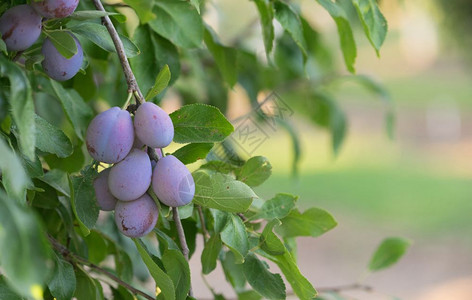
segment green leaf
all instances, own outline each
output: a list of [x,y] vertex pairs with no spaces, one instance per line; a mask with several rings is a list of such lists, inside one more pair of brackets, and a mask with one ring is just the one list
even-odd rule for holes
[[135,42],[140,45],[142,51],[140,55],[130,59],[130,63],[142,91],[150,90],[155,85],[156,79],[158,76],[159,70],[163,69],[166,64],[168,64],[172,75],[169,84],[173,84],[180,74],[180,68],[179,53],[176,47],[167,40],[150,30],[149,26],[139,26],[135,32],[133,37]]
[[124,3],[128,4],[132,9],[134,9],[138,17],[141,24],[145,24],[150,21],[156,18],[156,16],[152,11],[153,5],[154,5],[153,1],[130,0],[124,0]]
[[55,298],[60,299],[70,299],[73,297],[76,287],[76,279],[74,269],[72,265],[68,262],[61,258],[56,255],[56,265],[55,270],[51,279],[48,284],[49,289],[51,293]]
[[145,98],[146,101],[148,101],[156,96],[162,92],[168,85],[170,81],[171,77],[169,66],[167,64],[162,67],[162,68],[158,74],[155,81],[154,85],[148,92]]
[[52,31],[46,32],[47,36],[53,44],[54,46],[61,55],[66,58],[69,59],[76,54],[78,50],[77,45],[74,39],[69,32],[65,31],[61,31]]
[[388,27],[386,19],[380,11],[378,4],[376,0],[353,0],[353,4],[357,11],[360,19],[363,25],[364,31],[370,42],[376,51],[376,52],[379,57],[379,51],[385,39],[387,33]]
[[243,270],[243,264],[236,263],[236,257],[233,252],[229,251],[225,253],[224,258],[221,262],[227,281],[229,281],[235,290],[236,291],[243,291],[246,284],[246,281]]
[[4,193],[0,191],[0,264],[2,267],[2,273],[6,275],[9,280],[9,284],[19,293],[23,295],[32,297],[37,290],[42,290],[43,283],[51,271],[49,267],[52,263],[50,258],[51,252],[50,246],[45,235],[45,231],[41,225],[40,221],[31,209],[21,206],[15,201],[7,197]]
[[140,240],[134,239],[134,242],[142,259],[156,283],[156,286],[160,289],[161,293],[158,295],[157,299],[173,300],[176,299],[174,285],[172,279],[163,271],[160,268],[154,261],[149,254],[144,245]]
[[35,115],[36,131],[36,147],[44,152],[51,153],[63,158],[72,155],[73,149],[70,139],[65,135],[63,131],[56,127],[52,125],[38,115]]
[[218,256],[222,247],[222,242],[219,234],[215,234],[207,241],[205,245],[201,256],[202,270],[202,274],[208,274],[212,272],[216,268]]
[[216,209],[209,209],[211,214],[213,218],[213,229],[215,233],[219,233],[224,229],[230,218],[230,213]]
[[68,17],[74,20],[82,21],[87,20],[100,18],[105,16],[120,15],[119,13],[109,12],[100,11],[94,10],[85,10],[81,11],[76,11]]
[[282,236],[287,237],[306,236],[317,237],[334,228],[337,224],[331,214],[324,210],[314,207],[307,210],[302,214],[297,210],[292,210],[286,217],[282,219],[282,225],[275,230]]
[[[109,52],[116,52],[114,45],[109,33],[106,28],[106,27],[100,24],[88,22],[82,22],[69,28],[71,30],[75,33],[89,40],[101,48]],[[128,38],[126,36],[119,34],[119,36],[123,44],[126,56],[129,58],[137,56],[140,52],[139,48]]]
[[0,40],[0,52],[2,52],[6,54],[7,54],[7,48],[5,43],[1,38]]
[[260,156],[256,156],[250,158],[236,173],[237,179],[243,182],[252,187],[255,187],[260,185],[268,179],[272,173],[272,167],[270,163],[266,157]]
[[20,159],[18,157],[7,145],[4,140],[0,138],[0,168],[2,175],[2,179],[3,185],[6,190],[11,196],[22,200],[25,190],[30,183],[30,181],[24,169]]
[[315,289],[311,284],[301,273],[291,254],[287,251],[282,255],[273,256],[262,251],[258,251],[258,253],[272,261],[277,264],[286,279],[290,284],[294,292],[298,299],[305,300],[310,300],[316,297],[317,293]]
[[193,201],[197,204],[206,207],[218,209],[229,212],[246,212],[253,200],[257,196],[252,189],[245,184],[232,178],[231,176],[206,170],[197,170],[193,175],[195,183],[195,195]]
[[303,33],[303,28],[299,17],[297,13],[287,4],[281,1],[274,1],[275,17],[282,26],[290,35],[302,52],[305,58],[307,55],[307,47],[305,39]]
[[29,160],[26,156],[22,155],[21,154],[22,163],[26,172],[29,177],[34,178],[42,176],[44,174],[41,162],[38,156],[36,155],[34,161]]
[[14,63],[8,60],[2,55],[0,55],[0,77],[8,77],[10,82],[10,94],[9,98],[12,116],[18,131],[18,137],[22,151],[29,159],[34,160],[35,156],[35,145],[36,141],[35,136],[34,105],[32,97],[32,91],[30,83],[24,72]]
[[108,248],[108,244],[106,240],[101,233],[95,230],[91,230],[89,235],[84,238],[85,243],[87,244],[88,252],[88,260],[93,263],[97,265],[103,261],[107,257],[109,253]]
[[261,249],[268,253],[272,255],[281,255],[285,253],[286,249],[284,245],[276,235],[272,231],[274,226],[278,226],[282,223],[278,219],[274,219],[268,223],[265,227],[259,239]]
[[214,171],[225,174],[228,174],[238,169],[238,167],[226,162],[217,160],[213,160],[206,163],[199,167],[202,169],[206,169]]
[[86,235],[90,234],[90,229],[94,226],[98,218],[99,212],[99,208],[96,200],[95,191],[93,185],[93,181],[97,175],[97,171],[90,166],[87,166],[81,173],[80,175],[74,176],[69,176],[70,180],[71,200],[73,211],[81,226],[82,231]]
[[261,22],[263,39],[266,53],[267,58],[268,57],[273,48],[274,36],[274,28],[273,24],[274,12],[273,2],[266,0],[254,0],[254,4],[255,3],[258,10]]
[[263,219],[270,220],[276,218],[281,219],[287,216],[291,210],[295,207],[295,204],[299,197],[290,194],[280,193],[273,198],[264,202],[260,209],[257,213],[250,217],[250,220]]
[[46,183],[64,195],[68,197],[70,197],[70,190],[68,178],[67,173],[57,169],[53,169],[44,174],[43,176],[39,178],[42,181]]
[[280,275],[278,274],[274,274],[267,270],[267,266],[262,262],[253,254],[248,254],[243,266],[244,274],[248,282],[254,290],[261,294],[264,297],[268,299],[286,299],[285,285]]
[[174,285],[175,289],[175,300],[186,300],[190,287],[190,269],[187,261],[180,250],[170,249],[166,249],[162,256],[162,261],[164,265],[166,273],[171,279]]
[[233,132],[234,128],[219,110],[218,108],[203,104],[192,104],[190,105],[185,105],[178,110],[170,114],[170,116],[173,122],[175,131],[174,142],[181,143],[198,143],[219,142],[223,140]]
[[5,300],[25,300],[27,299],[20,296],[9,287],[8,285],[5,277],[0,275],[0,299]]
[[163,0],[156,0],[153,12],[157,17],[148,23],[155,32],[166,38],[179,47],[186,48],[191,48],[200,47],[203,37],[203,26],[202,19],[198,12],[193,5],[185,1]]
[[262,296],[260,294],[253,290],[249,290],[247,291],[243,291],[245,292],[238,293],[238,300],[261,300],[262,298]]
[[231,214],[228,222],[225,227],[221,233],[221,239],[224,244],[235,254],[236,263],[243,263],[249,249],[247,232],[244,224],[238,216]]
[[72,124],[77,135],[79,139],[83,140],[88,125],[91,119],[93,112],[91,108],[87,105],[76,91],[71,89],[66,89],[59,83],[51,79],[50,82],[52,86],[54,92],[56,96],[60,101],[65,112],[68,118]]
[[215,33],[211,28],[207,27],[204,33],[204,40],[207,47],[210,52],[215,60],[217,66],[224,79],[232,88],[237,81],[237,50],[234,48],[225,46],[220,43]]
[[355,73],[355,69],[354,66],[357,54],[356,46],[352,30],[349,22],[345,12],[341,5],[334,3],[330,0],[317,0],[317,2],[325,8],[334,20],[337,26],[340,39],[340,43],[344,58],[347,69],[352,73]]
[[77,300],[103,300],[103,293],[102,288],[99,282],[88,275],[82,268],[78,268],[76,272],[76,289],[74,295]]
[[210,151],[213,147],[213,143],[191,143],[182,147],[175,151],[172,155],[179,159],[183,164],[189,164],[201,159],[205,159],[206,156]]
[[403,256],[412,242],[404,238],[394,237],[384,239],[378,247],[371,259],[369,263],[369,271],[376,271],[387,268],[394,264]]

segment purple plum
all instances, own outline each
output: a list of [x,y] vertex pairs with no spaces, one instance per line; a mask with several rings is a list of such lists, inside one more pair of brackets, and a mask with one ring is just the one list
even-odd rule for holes
[[152,176],[152,187],[159,200],[165,204],[172,207],[177,207],[185,205],[191,202],[195,193],[195,184],[192,176],[190,172],[184,164],[171,154],[160,159],[157,163]]
[[64,18],[72,14],[78,6],[79,0],[47,0],[36,2],[31,0],[31,6],[40,14],[46,18]]
[[172,121],[168,114],[158,106],[155,104],[150,102],[146,102],[141,104],[136,111],[134,121],[135,133],[144,144],[153,148],[162,148],[168,146],[172,141],[174,134],[174,129]]
[[44,41],[41,51],[45,59],[42,62],[42,66],[45,72],[49,77],[58,81],[64,81],[69,79],[75,76],[80,69],[82,65],[83,59],[83,51],[81,46],[77,38],[73,34],[69,33],[73,38],[77,46],[77,53],[68,59],[61,55],[49,38]]
[[111,194],[121,201],[131,201],[137,199],[145,193],[151,184],[152,168],[150,159],[146,152],[138,149],[132,149],[124,160],[114,165],[111,169],[108,180],[108,183]]
[[0,18],[0,32],[8,50],[13,51],[20,51],[28,49],[32,45],[34,44],[40,35],[42,26],[41,22],[42,18],[30,5],[18,5],[7,10]]
[[89,125],[86,134],[86,144],[88,151],[93,158],[99,161],[111,164],[112,163],[116,163],[124,159],[128,154],[132,148],[134,137],[134,133],[132,119],[128,112],[117,107],[113,107],[95,116]]
[[115,210],[115,222],[119,230],[126,236],[134,238],[145,236],[155,227],[159,214],[157,205],[148,194],[144,194],[139,198],[133,201],[118,201]]
[[105,211],[113,211],[118,200],[110,193],[108,185],[108,178],[111,168],[108,168],[99,173],[99,174],[95,179],[93,183],[96,196],[97,202],[100,208]]

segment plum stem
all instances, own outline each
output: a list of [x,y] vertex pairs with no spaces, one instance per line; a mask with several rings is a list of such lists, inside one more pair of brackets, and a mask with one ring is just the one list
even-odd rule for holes
[[135,288],[129,284],[125,282],[118,277],[112,273],[98,266],[79,256],[72,252],[67,248],[51,236],[47,236],[50,242],[54,249],[58,252],[68,261],[74,265],[77,264],[87,266],[93,270],[106,276],[120,285],[127,289],[135,295],[141,295],[146,299],[151,300],[155,299],[155,298],[140,290]]
[[[182,253],[187,261],[189,260],[189,249],[186,240],[184,230],[182,225],[177,207],[172,207],[173,219],[175,223],[180,243]],[[193,293],[191,285],[190,284],[189,295],[191,297],[193,297]]]
[[[102,21],[109,33],[111,37],[116,50],[124,73],[128,86],[128,93],[134,93],[136,98],[137,102],[141,103],[145,102],[144,96],[142,94],[138,85],[135,77],[132,71],[125,52],[123,44],[113,24],[108,16],[103,16]],[[97,10],[105,12],[105,10],[100,0],[92,0]]]

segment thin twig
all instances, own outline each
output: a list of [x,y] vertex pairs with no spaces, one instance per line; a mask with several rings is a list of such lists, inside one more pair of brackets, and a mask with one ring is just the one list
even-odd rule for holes
[[125,282],[118,277],[112,273],[100,267],[77,255],[71,252],[71,251],[61,244],[51,236],[47,236],[54,249],[60,253],[65,259],[73,264],[80,263],[78,264],[84,265],[89,267],[95,271],[104,275],[130,291],[132,293],[135,295],[140,295],[149,300],[154,300],[155,298],[140,290],[135,288],[129,284]]
[[[102,19],[103,23],[106,27],[111,37],[117,52],[128,86],[128,93],[135,93],[137,101],[141,103],[145,101],[143,96],[140,90],[135,77],[132,71],[125,52],[123,44],[113,24],[108,16],[103,16]],[[92,0],[97,10],[106,12],[100,0]]]
[[343,285],[328,287],[323,287],[317,288],[317,291],[321,293],[332,292],[340,292],[348,290],[357,290],[369,292],[373,291],[373,287],[366,285],[365,285],[358,283],[352,283],[354,284]]
[[206,244],[208,238],[209,240],[210,236],[210,235],[208,231],[207,230],[205,222],[203,213],[202,208],[201,206],[197,205],[197,209],[200,221],[203,234],[204,245],[205,244]]
[[[177,207],[172,207],[173,219],[176,226],[177,231],[181,247],[181,248],[182,253],[188,262],[189,259],[189,249],[186,240],[184,230],[182,225]],[[190,284],[189,295],[191,297],[193,297],[193,293],[191,285]]]
[[245,214],[239,213],[236,214],[241,218],[241,220],[244,222],[248,221],[247,220],[247,218],[243,215]]

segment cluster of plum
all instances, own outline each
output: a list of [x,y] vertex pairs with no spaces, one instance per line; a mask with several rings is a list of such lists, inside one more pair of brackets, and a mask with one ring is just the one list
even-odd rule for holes
[[[64,18],[72,14],[78,6],[79,0],[44,0],[38,2],[32,1],[30,5],[26,4],[13,7],[7,10],[0,18],[0,32],[8,50],[11,51],[24,51],[33,45],[37,40],[41,33],[43,17],[48,19],[55,18]],[[75,76],[81,67],[83,59],[83,50],[78,40],[72,33],[68,33],[73,37],[77,47],[77,53],[69,58],[65,58],[56,48],[50,38],[45,39],[42,46],[41,52],[44,57],[42,64],[43,69],[48,76],[59,81],[65,81]]]
[[[139,106],[134,115],[134,121],[128,112],[117,107],[113,107],[99,114],[91,121],[86,134],[86,146],[91,156],[98,161],[114,165],[99,173],[94,182],[94,187],[98,204],[102,210],[110,211],[115,209],[115,221],[118,228],[124,235],[131,237],[140,237],[149,233],[156,224],[159,214],[157,205],[147,192],[150,186],[155,194],[161,202],[168,206],[175,207],[186,205],[192,201],[195,191],[195,185],[192,175],[183,163],[172,155],[163,156],[160,148],[166,147],[172,141],[174,134],[174,127],[169,115],[158,106],[150,102],[145,102]],[[153,152],[156,147],[161,155],[157,162],[151,161],[147,151],[143,151],[148,146]]]

